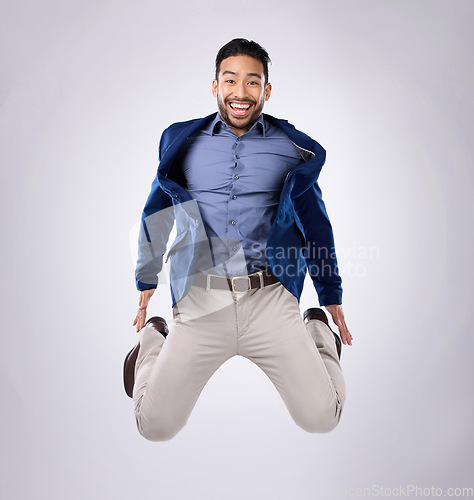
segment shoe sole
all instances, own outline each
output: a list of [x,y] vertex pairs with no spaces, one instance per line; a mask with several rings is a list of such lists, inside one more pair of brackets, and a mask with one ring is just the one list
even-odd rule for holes
[[[318,320],[321,321],[329,327],[335,338],[336,348],[339,360],[341,359],[342,351],[342,341],[338,335],[330,328],[329,325],[322,320]],[[313,314],[319,314],[323,313],[326,318],[327,321],[327,316],[323,309],[319,308],[310,308],[305,311],[303,315],[303,322],[304,320],[305,322],[307,317]]]
[[[131,398],[133,397],[133,392],[136,360],[137,360],[139,349],[139,343],[128,352],[125,358],[123,366],[123,381],[126,394]],[[149,323],[157,321],[161,322],[167,327],[167,323],[165,319],[161,317],[156,316],[151,318],[146,322],[144,326],[147,326]],[[166,338],[168,332],[159,332]]]
[[131,398],[133,397],[133,389],[134,385],[135,369],[136,361],[138,356],[139,348],[139,344],[138,344],[132,348],[126,356],[124,361],[123,370],[123,374],[124,388],[127,395]]

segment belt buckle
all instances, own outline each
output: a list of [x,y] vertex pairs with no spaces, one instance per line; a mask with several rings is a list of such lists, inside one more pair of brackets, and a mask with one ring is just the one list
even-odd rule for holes
[[[231,278],[232,291],[235,293],[243,293],[247,292],[251,290],[251,283],[250,276],[245,276],[241,277],[235,277]],[[247,284],[247,288],[244,290],[238,290],[235,288],[235,284],[234,280],[245,280]]]

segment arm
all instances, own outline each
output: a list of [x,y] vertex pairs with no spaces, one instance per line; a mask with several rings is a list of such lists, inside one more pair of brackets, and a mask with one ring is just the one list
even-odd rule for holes
[[324,204],[319,186],[316,182],[312,187],[294,200],[294,207],[301,227],[304,233],[306,242],[304,250],[309,273],[311,277],[319,298],[320,305],[325,306],[329,304],[341,304],[342,298],[342,281],[338,273],[337,263],[334,240],[332,229]]
[[[148,199],[143,212],[138,242],[138,257],[135,274],[137,288],[140,292],[138,312],[133,322],[137,332],[144,326],[146,319],[146,310],[150,299],[158,284],[158,273],[162,270],[163,256],[166,250],[167,243],[174,221],[174,211],[172,206],[166,207],[167,202],[171,204],[171,198],[162,191],[155,180],[152,186],[152,191]],[[160,206],[164,207],[154,212],[152,211]]]
[[156,288],[158,283],[157,274],[161,271],[163,258],[169,237],[174,221],[174,211],[170,196],[164,192],[158,184],[157,178],[152,185],[152,189],[145,206],[142,216],[138,241],[138,258],[135,273],[137,290],[141,291]]
[[[138,256],[135,274],[137,288],[140,292],[139,301],[139,308],[133,324],[138,332],[143,327],[146,319],[146,310],[150,299],[158,284],[158,274],[162,268],[163,256],[166,250],[167,243],[174,221],[174,212],[171,199],[160,187],[157,174],[151,186],[151,191],[146,202],[142,215],[138,243]],[[162,150],[166,141],[166,130],[161,137],[159,149],[159,160],[161,161]]]
[[294,200],[295,209],[306,238],[306,260],[308,269],[319,298],[320,305],[325,306],[339,329],[343,343],[351,345],[352,337],[346,325],[342,305],[342,281],[339,275],[338,271],[333,232],[318,183],[315,183],[312,187]]

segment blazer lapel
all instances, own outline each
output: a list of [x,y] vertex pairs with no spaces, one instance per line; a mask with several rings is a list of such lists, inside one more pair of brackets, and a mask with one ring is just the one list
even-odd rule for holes
[[202,128],[215,117],[216,113],[207,116],[184,124],[179,129],[178,127],[170,133],[174,134],[169,145],[162,154],[160,165],[158,171],[161,176],[166,176],[176,155],[181,147],[188,137],[190,137],[193,133]]

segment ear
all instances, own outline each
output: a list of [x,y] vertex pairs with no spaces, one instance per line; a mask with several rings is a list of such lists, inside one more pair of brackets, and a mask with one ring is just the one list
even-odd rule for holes
[[217,81],[215,78],[212,82],[212,93],[213,97],[217,98]]
[[270,97],[272,88],[272,85],[269,83],[268,82],[265,86],[265,101],[268,101]]

